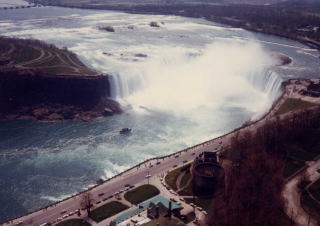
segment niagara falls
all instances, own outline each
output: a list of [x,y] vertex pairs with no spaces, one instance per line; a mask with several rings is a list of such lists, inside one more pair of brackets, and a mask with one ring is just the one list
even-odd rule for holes
[[[0,12],[0,33],[4,36],[26,39],[37,39],[75,53],[87,67],[101,72],[110,78],[110,98],[121,105],[123,112],[109,117],[99,117],[90,121],[64,121],[44,122],[25,120],[0,121],[0,201],[6,204],[0,215],[0,221],[19,216],[61,200],[93,186],[100,179],[105,180],[139,163],[151,158],[165,156],[230,132],[246,123],[256,121],[267,113],[282,93],[282,82],[295,78],[311,78],[319,75],[320,70],[318,57],[314,55],[314,51],[299,42],[270,35],[251,32],[246,30],[208,21],[200,18],[191,18],[169,15],[133,14],[123,12],[55,7],[29,8],[27,14],[19,13],[21,9]],[[287,56],[292,62],[284,65],[280,64],[276,54]],[[118,133],[124,128],[131,128],[131,134],[124,136]]]

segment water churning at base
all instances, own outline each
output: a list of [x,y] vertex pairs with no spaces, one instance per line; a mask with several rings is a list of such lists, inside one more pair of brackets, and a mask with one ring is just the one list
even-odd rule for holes
[[212,109],[210,111],[226,106],[239,107],[244,108],[256,114],[260,114],[267,110],[273,100],[278,96],[280,87],[282,80],[272,68],[275,64],[275,60],[257,43],[253,41],[244,42],[234,41],[226,42],[215,42],[200,49],[176,47],[178,46],[162,48],[153,51],[151,56],[142,63],[133,64],[129,64],[113,77],[113,95],[117,98],[125,101],[138,110],[142,108],[146,109],[163,111],[190,116],[190,112],[195,111]]

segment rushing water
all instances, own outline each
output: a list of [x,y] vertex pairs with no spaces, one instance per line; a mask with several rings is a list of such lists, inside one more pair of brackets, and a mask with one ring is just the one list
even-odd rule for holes
[[[124,114],[106,118],[100,118],[90,122],[66,122],[44,123],[29,121],[0,121],[0,221],[23,214],[82,190],[91,185],[99,178],[106,178],[150,157],[165,155],[217,136],[232,130],[248,120],[258,117],[266,111],[279,94],[279,88],[282,80],[293,77],[314,77],[319,75],[318,53],[296,42],[271,36],[255,34],[239,29],[227,27],[200,19],[194,19],[172,16],[127,14],[118,12],[69,9],[51,7],[45,8],[0,11],[0,34],[25,38],[36,38],[72,50],[90,67],[112,75],[112,95],[128,109]],[[281,52],[293,58],[293,63],[287,66],[275,67],[275,60],[269,55],[273,52]],[[119,130],[124,127],[133,128],[133,134],[129,136],[119,136]],[[97,27],[111,25],[116,29],[114,33],[98,30]],[[161,28],[148,26],[151,21],[157,21]]]

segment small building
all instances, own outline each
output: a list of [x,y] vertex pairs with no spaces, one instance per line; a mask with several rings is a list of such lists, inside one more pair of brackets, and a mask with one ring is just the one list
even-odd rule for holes
[[[174,202],[165,198],[165,197],[159,195],[149,200],[139,204],[137,208],[133,210],[124,212],[124,213],[112,220],[111,224],[115,226],[116,225],[122,225],[123,222],[133,222],[130,220],[137,220],[137,215],[140,215],[147,214],[147,217],[153,219],[157,218],[161,214],[168,212],[169,209],[171,209],[172,214],[176,216],[180,216],[181,204],[178,202]],[[141,223],[136,221],[135,225],[139,225]],[[142,220],[145,222],[146,219]]]
[[215,193],[217,187],[223,185],[224,181],[224,171],[218,162],[216,152],[204,152],[197,156],[194,162],[192,167],[193,181],[193,194],[201,196],[209,196]]

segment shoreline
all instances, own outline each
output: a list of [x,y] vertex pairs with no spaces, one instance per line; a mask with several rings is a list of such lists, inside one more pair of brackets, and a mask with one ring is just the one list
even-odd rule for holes
[[[177,155],[181,155],[190,151],[196,151],[200,149],[213,144],[216,142],[238,133],[242,130],[248,129],[253,126],[257,126],[265,120],[269,120],[276,117],[275,113],[286,99],[290,97],[288,93],[289,88],[292,87],[293,82],[300,80],[300,79],[295,79],[287,81],[283,88],[282,93],[274,103],[268,112],[259,119],[248,123],[244,123],[241,127],[237,128],[230,132],[226,134],[220,136],[190,147],[184,149],[174,153],[164,156],[151,158],[131,167],[124,171],[112,177],[102,181],[100,178],[95,185],[87,189],[57,202],[53,203],[49,205],[35,210],[18,217],[7,220],[1,223],[0,224],[6,225],[15,220],[32,215],[47,209],[56,207],[58,205],[69,200],[75,199],[83,194],[87,192],[92,191],[106,185],[109,181],[111,183],[118,179],[125,176],[127,174],[133,176],[133,174],[137,173],[137,170],[144,165],[148,165],[154,161],[158,162],[159,161],[176,156]],[[319,105],[311,108],[314,109],[319,109]],[[303,81],[309,81],[312,79],[301,79]],[[219,148],[221,149],[227,147],[227,146]],[[284,114],[290,114],[291,112]]]
[[[200,14],[196,16],[192,15],[186,15],[184,9],[182,8],[191,6],[196,7],[202,7],[199,5],[193,5],[183,4],[179,5],[181,10],[171,12],[170,10],[166,11],[165,5],[163,9],[159,6],[153,5],[147,5],[139,4],[132,7],[138,7],[132,9],[131,6],[125,5],[111,6],[113,5],[102,5],[102,8],[98,8],[98,6],[82,5],[68,5],[60,4],[51,5],[49,4],[44,6],[49,6],[67,8],[72,8],[92,10],[97,10],[118,11],[131,14],[171,15],[184,17],[189,18],[193,18],[204,19],[208,21],[232,27],[236,28],[240,28],[248,31],[270,35],[283,38],[290,40],[296,41],[312,49],[316,49],[320,52],[320,42],[314,40],[307,37],[293,35],[291,34],[284,34],[279,31],[272,31],[264,29],[252,27],[249,22],[240,25],[238,20],[233,20],[228,17],[223,17],[211,16],[214,18],[209,18]],[[150,7],[149,9],[145,9],[142,7]],[[138,8],[141,7],[142,9]]]
[[[255,121],[249,122],[247,125],[246,123],[240,127],[226,134],[220,136],[216,138],[210,140],[182,150],[163,157],[157,157],[146,160],[145,161],[134,166],[104,181],[102,184],[107,183],[107,182],[124,174],[142,165],[152,161],[173,156],[179,153],[180,153],[194,149],[195,149],[203,145],[207,145],[211,143],[224,137],[237,132],[241,130],[242,129],[249,127],[265,119],[273,117],[277,107],[281,106],[282,102],[286,99],[284,99],[286,94],[285,91],[286,91],[287,83],[284,87],[284,90],[282,90],[282,94],[275,100],[271,107],[269,111],[260,118]],[[59,203],[63,202],[91,190],[96,188],[100,186],[101,184],[98,184],[86,190],[76,194],[67,198],[45,207],[39,209],[18,217],[7,221],[6,222],[26,216],[36,212],[41,211]],[[305,80],[309,80],[310,79],[306,79],[300,78],[302,79],[290,79],[284,82],[284,83],[289,82],[292,80],[297,80],[301,81]],[[273,35],[275,34],[266,33],[265,34]],[[299,41],[299,40],[292,39],[292,40]],[[256,32],[262,32],[260,31],[253,31]]]

